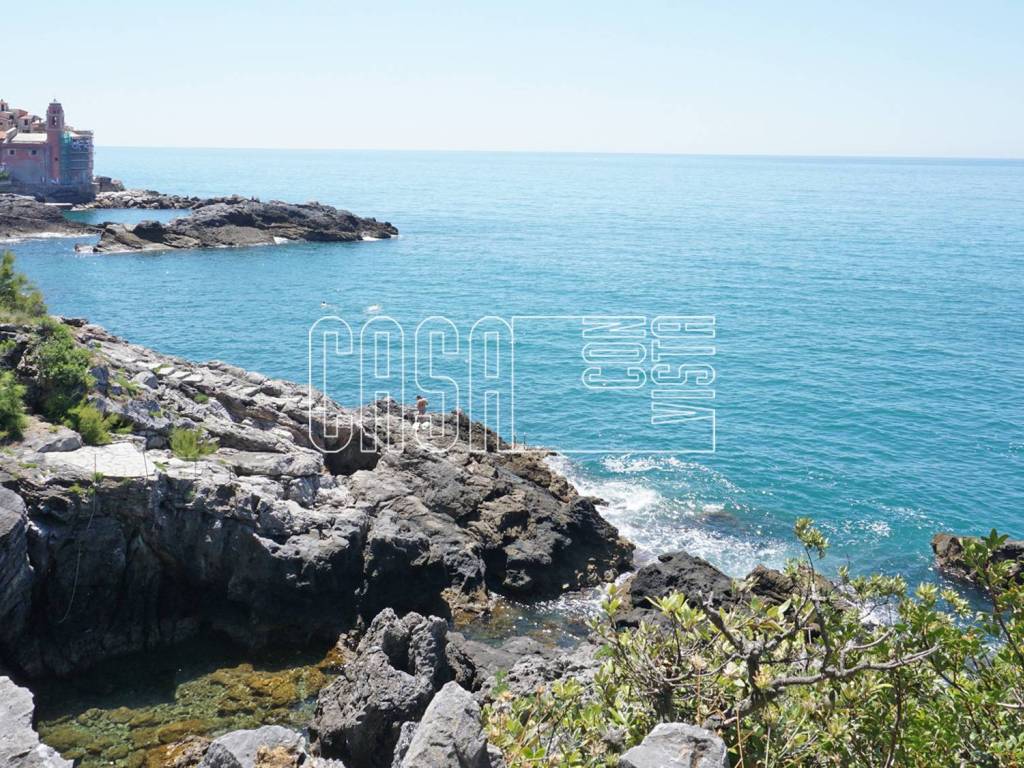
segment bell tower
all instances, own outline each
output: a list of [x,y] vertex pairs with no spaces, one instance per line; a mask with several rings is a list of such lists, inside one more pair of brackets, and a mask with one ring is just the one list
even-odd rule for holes
[[48,175],[51,182],[57,183],[61,182],[61,147],[63,135],[65,128],[65,121],[63,107],[58,101],[52,100],[47,109],[46,126],[47,142],[49,158],[49,171]]

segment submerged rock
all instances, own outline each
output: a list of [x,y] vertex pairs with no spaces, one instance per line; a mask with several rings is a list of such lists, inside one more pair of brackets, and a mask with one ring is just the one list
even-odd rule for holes
[[92,249],[98,253],[133,251],[271,245],[288,241],[347,242],[368,239],[384,239],[396,236],[399,231],[389,223],[359,217],[347,211],[317,203],[294,204],[277,201],[264,202],[239,197],[212,201],[202,201],[194,204],[190,215],[167,222],[145,221],[132,225],[109,223],[103,225],[99,242]]
[[0,675],[0,764],[6,768],[72,768],[73,763],[60,757],[56,751],[42,743],[32,726],[34,707],[32,693],[26,689],[18,686],[8,677]]
[[[77,323],[70,329],[92,351],[96,384],[89,397],[99,410],[117,417],[130,434],[115,434],[109,446],[83,446],[58,428],[52,439],[11,444],[0,456],[0,481],[9,490],[0,507],[0,616],[0,661],[26,674],[66,674],[107,657],[174,644],[207,625],[248,646],[336,638],[340,632],[369,621],[384,608],[442,616],[487,610],[494,594],[533,600],[608,580],[630,565],[632,547],[599,515],[592,500],[581,497],[546,465],[544,452],[502,454],[500,439],[458,413],[431,415],[433,431],[422,430],[413,410],[389,400],[350,410],[303,386],[275,380],[222,363],[195,364],[127,343],[92,325]],[[167,447],[175,428],[197,429],[217,450],[193,462],[177,458]],[[11,326],[0,328],[0,340],[11,339],[23,351],[32,332]],[[19,354],[16,375],[32,389],[36,373],[24,364],[32,355]]]

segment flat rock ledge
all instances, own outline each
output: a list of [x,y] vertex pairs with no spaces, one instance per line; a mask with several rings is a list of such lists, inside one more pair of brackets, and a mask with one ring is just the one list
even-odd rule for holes
[[398,230],[388,222],[379,222],[375,219],[358,217],[350,212],[315,202],[299,204],[236,197],[232,198],[198,202],[191,207],[191,214],[168,222],[144,221],[134,225],[107,223],[102,226],[99,242],[89,250],[97,253],[274,245],[292,241],[347,242],[392,238],[398,235]]
[[[0,665],[24,677],[75,672],[102,659],[176,643],[206,628],[223,632],[248,647],[285,642],[333,641],[343,632],[367,624],[385,608],[451,619],[488,612],[497,596],[532,601],[607,582],[631,566],[633,549],[598,512],[598,500],[581,496],[547,464],[545,451],[504,453],[501,439],[461,413],[431,414],[429,431],[410,408],[388,400],[349,410],[304,387],[218,362],[196,364],[128,343],[93,325],[67,321],[78,342],[90,348],[93,356],[91,403],[126,427],[108,445],[87,446],[75,432],[34,418],[22,441],[5,445],[0,459]],[[30,409],[40,391],[32,351],[38,339],[31,327],[0,325],[5,364],[27,388]],[[196,462],[178,459],[168,447],[175,428],[199,429],[218,449]]]

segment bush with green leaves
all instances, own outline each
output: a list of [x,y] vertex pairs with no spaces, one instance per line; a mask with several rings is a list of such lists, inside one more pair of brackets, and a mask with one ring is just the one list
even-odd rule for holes
[[215,452],[219,446],[215,440],[207,440],[204,433],[199,428],[173,428],[170,437],[170,444],[172,452],[179,459],[196,462],[200,459]]
[[0,319],[13,322],[36,321],[46,316],[47,309],[41,293],[26,276],[16,271],[14,254],[6,250],[0,257]]
[[39,391],[40,407],[44,415],[51,420],[63,422],[68,419],[73,408],[79,404],[94,382],[89,372],[91,356],[88,350],[77,343],[68,327],[57,321],[47,318],[40,326],[40,341],[32,352],[32,361],[38,372],[37,380]]
[[910,594],[901,578],[878,576],[852,578],[841,568],[836,588],[824,587],[814,563],[826,553],[828,541],[806,520],[799,521],[796,532],[806,554],[786,567],[794,592],[783,604],[773,604],[754,594],[750,581],[735,584],[742,599],[730,607],[715,607],[708,599],[692,605],[679,593],[654,602],[662,621],[617,631],[614,618],[622,602],[613,592],[592,628],[602,642],[602,664],[592,687],[565,681],[530,696],[517,698],[503,692],[484,710],[488,736],[505,754],[509,768],[542,767],[611,768],[622,750],[640,741],[658,722],[687,721],[717,731],[728,744],[734,767],[893,767],[1024,766],[1024,587],[1013,575],[1010,561],[998,562],[993,554],[1005,538],[996,534],[966,545],[966,557],[989,602],[986,610],[976,611],[956,591],[925,584]]
[[118,432],[126,430],[131,425],[122,425],[120,418],[115,414],[111,413],[105,415],[90,403],[82,402],[70,409],[66,423],[78,432],[85,444],[94,446],[110,444],[111,440],[111,432]]
[[0,440],[20,439],[26,424],[25,408],[24,403],[25,387],[19,384],[11,371],[0,372]]

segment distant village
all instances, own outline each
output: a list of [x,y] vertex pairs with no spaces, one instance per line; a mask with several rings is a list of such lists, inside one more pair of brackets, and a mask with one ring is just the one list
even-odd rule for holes
[[45,118],[23,109],[13,107],[6,101],[0,98],[0,190],[32,195],[48,200],[75,202],[92,199],[97,191],[93,176],[93,163],[94,151],[92,131],[76,129],[66,123],[62,105],[56,99],[48,105]]

